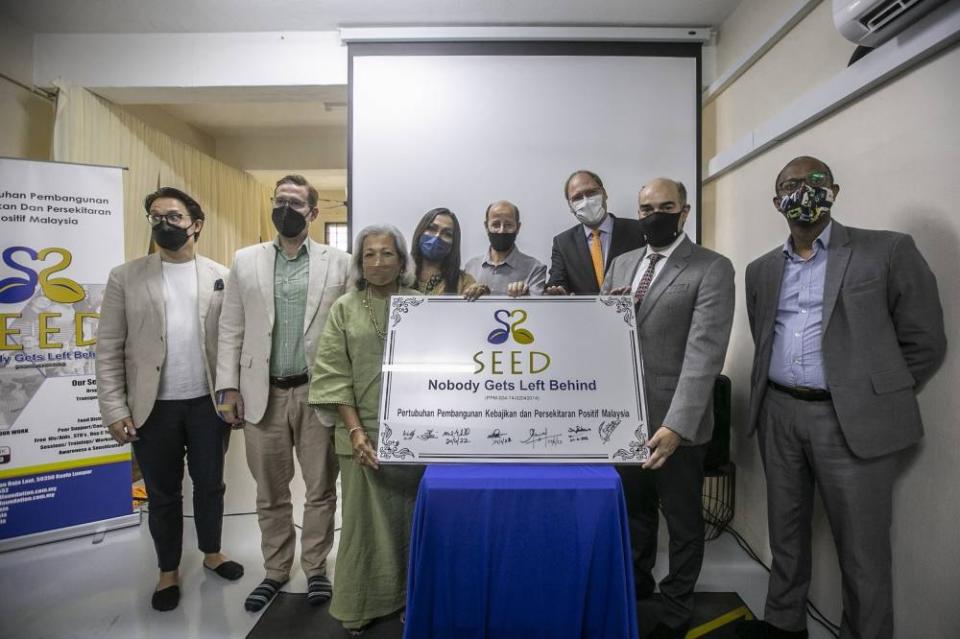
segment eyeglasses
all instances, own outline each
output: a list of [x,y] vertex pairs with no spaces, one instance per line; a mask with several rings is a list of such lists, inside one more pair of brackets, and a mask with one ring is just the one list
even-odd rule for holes
[[826,173],[819,171],[814,171],[802,178],[794,178],[785,180],[778,185],[779,192],[786,193],[790,193],[798,189],[801,185],[806,184],[812,187],[824,187],[828,185],[830,181],[829,177]]
[[302,210],[309,205],[308,203],[296,198],[275,197],[270,199],[275,207],[281,207],[288,206],[296,210]]
[[171,213],[160,215],[147,212],[146,217],[151,226],[156,226],[165,221],[169,224],[179,226],[186,216],[179,213]]

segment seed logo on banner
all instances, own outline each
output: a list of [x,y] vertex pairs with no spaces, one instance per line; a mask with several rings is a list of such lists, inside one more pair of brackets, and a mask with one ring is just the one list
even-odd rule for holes
[[123,261],[122,170],[80,165],[2,159],[0,163],[0,359],[0,549],[18,546],[32,535],[48,535],[65,528],[82,535],[85,523],[102,527],[104,522],[131,514],[129,447],[116,445],[103,426],[96,401],[95,348],[99,311],[109,270]]
[[381,388],[381,426],[378,452],[382,462],[415,463],[450,461],[506,461],[640,463],[648,457],[643,384],[631,299],[584,297],[572,298],[526,298],[522,301],[489,297],[470,302],[452,297],[392,298]]

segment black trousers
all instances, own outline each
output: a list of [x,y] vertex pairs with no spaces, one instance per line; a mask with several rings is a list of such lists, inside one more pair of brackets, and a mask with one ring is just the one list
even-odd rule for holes
[[139,439],[133,443],[134,452],[143,475],[148,495],[149,527],[155,545],[160,570],[165,572],[177,569],[181,560],[183,527],[182,486],[185,456],[194,487],[193,499],[195,523],[199,548],[203,553],[217,553],[220,549],[225,485],[223,481],[224,459],[231,429],[217,416],[209,394],[197,398],[185,400],[158,400],[146,422],[136,431]]
[[706,445],[680,446],[659,470],[644,470],[638,466],[617,466],[624,490],[630,529],[637,597],[646,598],[652,594],[656,585],[651,572],[656,561],[659,520],[658,508],[663,510],[669,533],[669,574],[658,584],[665,609],[661,621],[673,627],[678,627],[690,622],[693,614],[694,590],[701,569],[704,551],[704,524],[702,514],[703,465],[706,453]]

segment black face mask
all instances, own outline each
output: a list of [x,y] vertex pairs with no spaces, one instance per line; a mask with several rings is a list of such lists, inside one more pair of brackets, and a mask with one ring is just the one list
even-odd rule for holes
[[518,234],[517,232],[507,233],[498,233],[488,232],[488,236],[490,245],[495,251],[502,252],[510,250],[513,246],[516,240]]
[[153,228],[152,232],[154,241],[157,245],[166,250],[173,251],[177,251],[190,239],[186,229],[170,225],[165,220]]
[[670,213],[662,211],[656,211],[645,217],[639,220],[641,230],[645,237],[647,244],[654,247],[665,247],[672,243],[680,234],[679,223],[680,217],[680,213]]
[[306,227],[307,223],[305,216],[296,211],[288,205],[280,207],[275,207],[272,211],[272,221],[279,234],[288,238],[295,238],[301,234]]

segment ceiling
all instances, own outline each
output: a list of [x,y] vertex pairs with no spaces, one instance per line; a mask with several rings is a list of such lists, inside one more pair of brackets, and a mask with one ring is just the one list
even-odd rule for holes
[[214,137],[246,135],[270,135],[279,129],[329,127],[345,127],[347,120],[347,87],[343,85],[323,86],[162,88],[98,88],[97,93],[112,102],[123,105],[151,105],[160,107],[170,115]]
[[[742,0],[499,0],[0,0],[0,23],[6,18],[35,33],[182,33],[334,30],[341,27],[379,26],[667,26],[718,27]],[[301,87],[98,88],[96,92],[115,103],[151,105],[215,138],[289,135],[291,131],[306,138],[321,140],[336,126],[345,136],[347,91],[345,86]],[[346,179],[343,170],[310,172],[310,179],[325,188],[344,189]],[[258,178],[269,184],[283,173],[279,171],[252,171]]]
[[671,26],[719,26],[741,0],[533,0],[82,0],[0,0],[0,12],[34,33],[148,33],[292,31],[328,30],[348,26],[508,25]]

